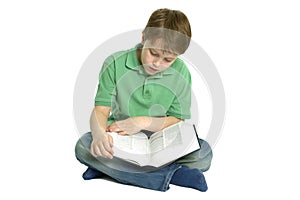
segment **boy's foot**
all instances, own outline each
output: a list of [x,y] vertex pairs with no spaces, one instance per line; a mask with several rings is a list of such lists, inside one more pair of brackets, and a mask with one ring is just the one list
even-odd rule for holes
[[88,168],[85,172],[84,172],[82,176],[84,180],[87,180],[99,178],[103,177],[104,175],[103,173],[97,170],[93,169],[89,167]]
[[175,185],[192,188],[196,189],[203,192],[207,191],[207,184],[205,178],[203,174],[200,170],[196,169],[191,169],[186,166],[183,166],[176,171],[175,172],[172,178],[170,183]]

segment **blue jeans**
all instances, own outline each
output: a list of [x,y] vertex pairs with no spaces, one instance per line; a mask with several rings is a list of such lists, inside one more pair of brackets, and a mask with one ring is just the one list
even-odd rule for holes
[[133,185],[145,188],[161,191],[165,191],[169,189],[169,185],[172,177],[176,170],[177,170],[183,165],[187,166],[191,168],[197,168],[202,171],[208,170],[210,166],[212,157],[212,152],[210,147],[206,141],[200,139],[201,149],[197,151],[187,155],[164,167],[153,170],[153,168],[146,168],[138,167],[132,164],[123,161],[115,157],[113,159],[109,159],[101,157],[94,157],[90,152],[90,146],[92,141],[92,137],[90,131],[81,137],[78,141],[75,148],[75,154],[77,159],[83,164],[87,166],[102,172],[107,175],[121,183],[126,184]]

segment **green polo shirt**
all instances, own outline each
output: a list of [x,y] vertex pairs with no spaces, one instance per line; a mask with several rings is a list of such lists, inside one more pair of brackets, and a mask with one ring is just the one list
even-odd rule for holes
[[113,54],[106,59],[102,67],[99,77],[99,82],[95,102],[96,106],[111,106],[111,114],[109,118],[109,123],[116,121],[125,119],[129,117],[140,116],[162,117],[167,116],[173,116],[180,119],[190,119],[191,93],[191,76],[189,71],[185,64],[181,59],[177,58],[168,69],[153,75],[149,75],[144,71],[143,67],[139,62],[136,53],[139,44],[136,47],[125,51],[121,51]]

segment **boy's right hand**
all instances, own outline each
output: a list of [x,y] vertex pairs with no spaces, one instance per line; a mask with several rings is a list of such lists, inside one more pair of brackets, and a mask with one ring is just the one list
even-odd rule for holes
[[105,158],[109,158],[112,159],[113,157],[113,149],[112,151],[113,143],[113,138],[106,132],[105,134],[101,133],[95,134],[93,135],[93,139],[91,145],[91,154],[96,157],[101,156]]

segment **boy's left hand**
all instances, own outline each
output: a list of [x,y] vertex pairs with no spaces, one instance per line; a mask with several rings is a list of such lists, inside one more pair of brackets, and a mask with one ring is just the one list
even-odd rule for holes
[[113,123],[109,126],[108,126],[106,131],[111,132],[115,132],[121,135],[132,135],[142,130],[143,128],[142,123],[141,125],[142,119],[139,118],[141,117],[134,117],[119,121]]

